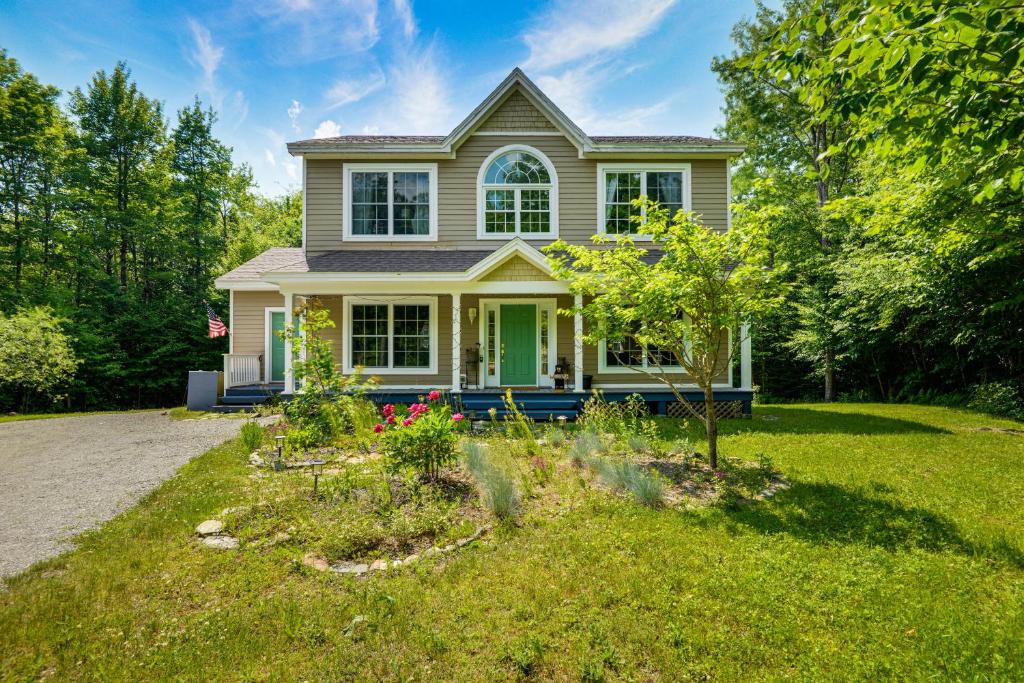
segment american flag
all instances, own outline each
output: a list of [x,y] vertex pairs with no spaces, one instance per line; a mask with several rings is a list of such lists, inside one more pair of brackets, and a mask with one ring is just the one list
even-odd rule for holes
[[208,326],[209,330],[208,334],[209,338],[214,338],[224,336],[228,334],[228,329],[214,311],[208,302],[204,301],[207,310],[208,318]]

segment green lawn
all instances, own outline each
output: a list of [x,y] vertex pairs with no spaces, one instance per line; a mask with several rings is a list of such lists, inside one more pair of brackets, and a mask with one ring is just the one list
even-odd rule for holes
[[0,423],[58,418],[86,416],[110,413],[146,412],[141,410],[118,410],[114,411],[90,411],[76,412],[54,413],[33,413],[0,415]]
[[768,502],[736,509],[653,510],[598,492],[557,516],[528,519],[522,527],[499,527],[492,543],[361,580],[308,570],[297,562],[301,549],[214,551],[197,546],[191,535],[195,524],[234,503],[250,471],[237,442],[215,449],[190,464],[133,510],[83,538],[81,548],[12,579],[0,600],[0,679],[361,680],[494,680],[527,675],[564,680],[964,679],[1024,679],[1024,435],[977,430],[1021,425],[962,411],[914,406],[845,404],[760,407],[752,420],[724,424],[723,453],[751,458],[768,453],[793,485]]

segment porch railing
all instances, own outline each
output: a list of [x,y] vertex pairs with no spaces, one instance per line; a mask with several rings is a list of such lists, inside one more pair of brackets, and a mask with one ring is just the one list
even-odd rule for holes
[[233,386],[252,384],[258,384],[261,380],[261,354],[224,354],[224,386],[225,390]]

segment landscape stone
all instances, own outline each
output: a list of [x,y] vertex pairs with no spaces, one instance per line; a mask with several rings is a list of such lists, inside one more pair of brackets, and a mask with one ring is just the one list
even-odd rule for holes
[[238,539],[230,536],[208,536],[202,539],[202,540],[205,545],[212,548],[225,550],[230,549],[236,549],[239,547],[239,543]]
[[205,537],[220,533],[223,531],[224,525],[220,520],[214,520],[207,520],[199,524],[196,528],[196,533],[201,536]]
[[369,567],[369,571],[376,571],[386,569],[388,566],[388,562],[382,559],[378,559],[372,563]]
[[309,553],[303,557],[302,562],[304,565],[320,571],[326,571],[330,568],[328,562],[324,559]]
[[417,554],[412,554],[404,559],[403,564],[407,564],[415,562],[419,559],[419,555]]
[[331,570],[337,573],[344,574],[351,574],[359,576],[366,573],[369,568],[367,564],[356,564],[347,562],[337,564],[329,567]]

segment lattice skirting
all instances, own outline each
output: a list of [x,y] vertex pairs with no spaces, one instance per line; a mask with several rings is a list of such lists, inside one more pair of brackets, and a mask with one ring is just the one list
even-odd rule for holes
[[[729,401],[715,401],[716,414],[719,419],[735,419],[743,417],[743,405],[742,401],[734,400]],[[672,402],[667,404],[666,408],[666,412],[669,417],[682,418],[688,418],[693,417],[692,413],[680,402]],[[702,400],[691,404],[698,413],[703,416],[705,411],[705,405]]]

